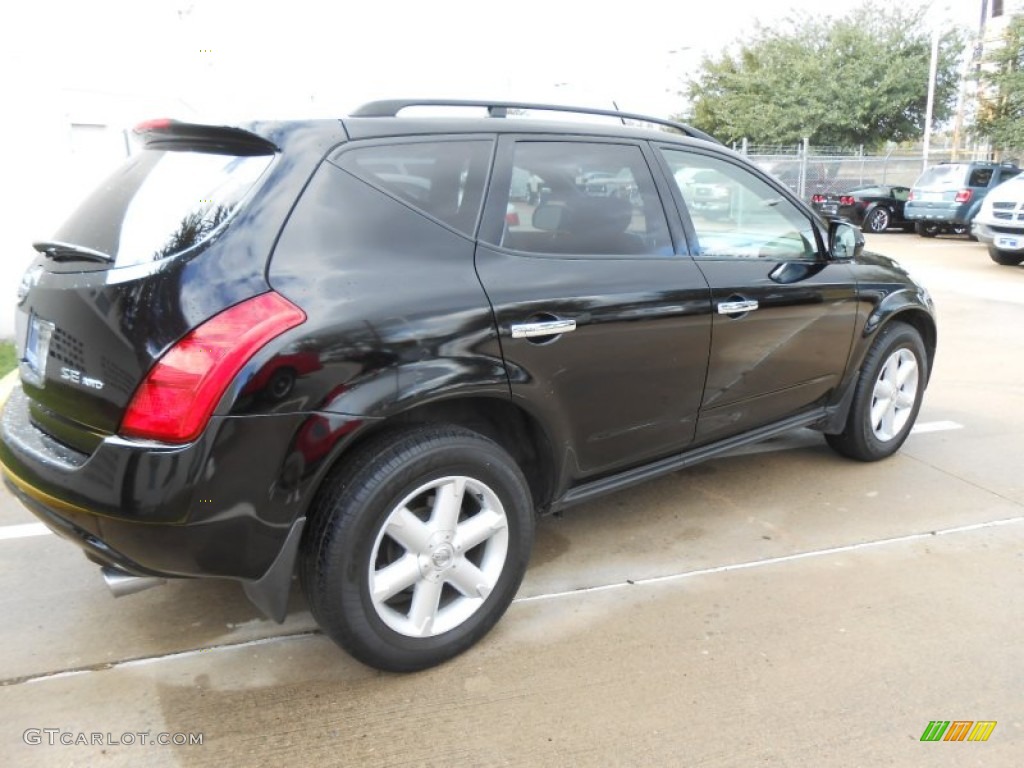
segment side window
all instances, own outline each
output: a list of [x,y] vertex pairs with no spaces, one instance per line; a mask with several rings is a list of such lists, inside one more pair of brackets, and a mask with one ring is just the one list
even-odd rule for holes
[[490,154],[491,142],[482,140],[377,145],[345,150],[332,161],[339,167],[468,235],[473,235],[482,200]]
[[971,173],[968,182],[968,186],[975,187],[984,187],[988,186],[992,178],[994,170],[993,168],[978,168]]
[[661,149],[688,210],[699,242],[695,256],[709,258],[767,258],[776,260],[817,259],[817,241],[811,220],[774,188],[742,167],[717,158],[681,150]]
[[897,201],[904,202],[908,201],[910,189],[903,187],[892,187],[892,197]]
[[639,146],[577,142],[521,141],[515,147],[504,230],[499,244],[507,248],[534,253],[590,255],[672,255],[673,251],[664,211],[649,168]]
[[1000,183],[1004,182],[1017,176],[1021,173],[1021,170],[1017,168],[1013,168],[1003,167],[1001,171],[999,182]]

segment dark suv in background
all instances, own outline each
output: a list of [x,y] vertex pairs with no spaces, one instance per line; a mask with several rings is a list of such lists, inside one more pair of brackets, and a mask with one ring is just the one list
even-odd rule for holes
[[[164,577],[218,577],[236,580],[268,617],[284,618],[292,575],[298,573],[315,617],[329,635],[358,658],[381,669],[414,670],[449,659],[482,637],[509,606],[528,562],[536,513],[556,511],[798,427],[818,428],[836,451],[859,460],[879,460],[899,449],[915,420],[935,355],[936,333],[930,296],[893,261],[863,252],[863,236],[847,222],[824,222],[782,185],[738,155],[687,126],[625,113],[512,103],[456,102],[459,108],[484,107],[486,116],[405,117],[406,108],[435,102],[372,102],[345,119],[210,127],[160,119],[137,127],[144,147],[96,190],[38,252],[19,290],[16,320],[22,379],[5,407],[0,432],[0,462],[10,490],[54,531],[78,545],[123,589]],[[530,114],[580,111],[659,124],[671,130],[507,117],[512,107]],[[689,198],[711,185],[722,207]]]
[[972,221],[980,209],[982,202],[989,190],[1020,173],[1020,169],[1013,163],[971,162],[967,163],[943,163],[926,170],[914,184],[904,208],[904,217],[915,224],[917,233],[924,237],[932,237],[944,232],[959,234],[969,233]]

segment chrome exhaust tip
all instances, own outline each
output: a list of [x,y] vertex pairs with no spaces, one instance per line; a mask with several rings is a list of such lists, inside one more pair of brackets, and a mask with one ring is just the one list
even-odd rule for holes
[[101,568],[101,573],[106,584],[115,598],[132,594],[166,584],[166,579],[154,576],[137,576],[113,567],[107,566]]

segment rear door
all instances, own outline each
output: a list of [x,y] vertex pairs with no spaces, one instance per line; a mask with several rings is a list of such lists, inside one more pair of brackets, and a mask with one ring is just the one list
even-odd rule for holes
[[[513,397],[552,428],[551,438],[573,477],[585,477],[681,450],[693,440],[710,345],[710,304],[707,283],[685,250],[678,222],[669,223],[662,202],[670,194],[666,181],[655,182],[651,149],[640,142],[506,136],[501,139],[476,260],[478,273],[493,306]],[[515,195],[515,178],[530,178],[537,195]]]
[[717,185],[719,198],[729,200],[727,215],[710,215],[683,184],[673,190],[686,224],[695,261],[711,287],[713,312],[710,362],[696,434],[697,442],[707,442],[762,426],[807,410],[829,398],[844,373],[853,337],[857,308],[855,283],[850,265],[826,257],[820,230],[808,212],[791,202],[780,190],[743,165],[728,158],[674,146],[662,146],[660,152],[672,180],[683,178],[699,169],[706,183]]

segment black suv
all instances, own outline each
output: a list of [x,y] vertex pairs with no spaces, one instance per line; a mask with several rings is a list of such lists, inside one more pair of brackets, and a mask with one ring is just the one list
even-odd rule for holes
[[916,232],[923,237],[934,237],[941,233],[965,234],[970,232],[971,222],[977,214],[988,191],[1003,182],[1020,174],[1020,169],[1014,164],[979,161],[963,163],[942,163],[926,170],[915,182],[904,208],[904,217],[915,224]]
[[[298,573],[315,617],[329,635],[367,665],[409,671],[448,660],[482,637],[507,608],[527,568],[536,513],[557,511],[797,427],[816,427],[839,453],[861,460],[882,459],[900,448],[916,418],[936,350],[932,300],[894,261],[863,252],[863,236],[848,223],[822,220],[776,180],[697,130],[643,116],[592,110],[596,114],[663,124],[675,133],[631,126],[533,119],[539,111],[588,111],[531,104],[455,102],[489,108],[483,116],[400,116],[404,108],[433,102],[373,102],[341,120],[214,127],[160,120],[138,126],[144,148],[101,185],[39,251],[20,288],[16,319],[22,378],[3,412],[0,459],[11,492],[57,533],[79,545],[120,591],[167,577],[219,577],[237,580],[268,617],[284,618],[292,575]],[[727,192],[728,210],[707,214],[675,179],[696,173]],[[540,195],[511,194],[520,178],[531,178]]]

